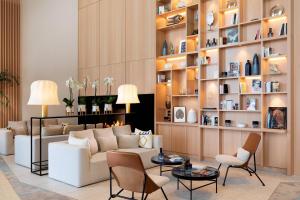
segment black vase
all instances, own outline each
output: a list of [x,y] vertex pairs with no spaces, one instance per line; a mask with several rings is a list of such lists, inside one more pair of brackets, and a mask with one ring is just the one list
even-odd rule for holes
[[251,76],[251,67],[252,69],[251,65],[250,60],[247,60],[246,64],[245,65],[245,76]]
[[166,39],[163,44],[162,52],[162,56],[166,56],[168,53],[168,45]]
[[259,58],[257,54],[255,54],[253,58],[253,65],[251,71],[251,75],[260,75],[260,67]]

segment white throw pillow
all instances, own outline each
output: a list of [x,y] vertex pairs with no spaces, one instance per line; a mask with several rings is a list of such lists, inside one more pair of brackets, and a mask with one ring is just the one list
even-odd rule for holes
[[88,138],[77,138],[73,136],[69,135],[68,142],[70,145],[74,145],[78,146],[85,147],[87,148],[89,152],[89,156],[91,156],[90,145],[90,143]]
[[89,141],[91,153],[93,155],[97,153],[98,151],[98,145],[96,140],[94,136],[93,130],[89,129],[90,130],[76,131],[71,131],[70,134],[71,136],[79,138],[87,138]]
[[139,146],[143,148],[152,149],[153,147],[153,137],[152,132],[151,130],[147,131],[143,131],[136,128],[135,131],[135,135],[139,135],[140,139],[139,137]]
[[244,163],[248,161],[250,154],[251,153],[246,150],[240,147],[239,149],[238,147],[237,157],[238,159],[244,162]]

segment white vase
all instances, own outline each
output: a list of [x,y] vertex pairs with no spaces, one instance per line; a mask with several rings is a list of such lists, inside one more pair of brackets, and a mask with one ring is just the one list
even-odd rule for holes
[[98,105],[93,105],[92,108],[92,112],[100,112],[100,109]]
[[112,112],[113,108],[112,110],[112,104],[104,104],[104,112],[108,112],[108,113]]
[[71,114],[74,113],[74,108],[70,106],[67,106],[66,108],[66,112],[67,114]]
[[196,123],[197,121],[197,113],[194,109],[190,109],[188,113],[187,120],[188,123]]
[[78,110],[79,114],[81,112],[86,112],[86,105],[78,105]]

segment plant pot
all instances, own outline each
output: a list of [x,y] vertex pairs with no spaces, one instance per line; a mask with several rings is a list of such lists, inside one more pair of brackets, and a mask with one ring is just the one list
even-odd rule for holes
[[104,112],[107,113],[112,113],[113,108],[112,110],[112,104],[104,104]]
[[92,108],[92,112],[94,113],[98,113],[99,112],[100,114],[100,109],[98,105],[93,105]]
[[69,115],[74,113],[74,107],[68,106],[66,106],[66,114]]
[[78,105],[78,113],[85,113],[86,111],[86,105]]

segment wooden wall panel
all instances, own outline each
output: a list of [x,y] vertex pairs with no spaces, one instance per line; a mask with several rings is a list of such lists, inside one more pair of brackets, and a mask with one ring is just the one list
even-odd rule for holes
[[78,64],[79,68],[86,68],[88,49],[88,22],[87,24],[88,18],[88,10],[87,8],[83,8],[79,10],[78,15],[79,15],[78,20],[78,26],[80,27],[78,30]]
[[125,62],[125,0],[102,0],[100,3],[100,45],[101,49],[100,50],[100,54],[101,66],[115,64]]
[[155,56],[155,33],[156,35],[155,28],[155,18],[156,12],[155,5],[155,1],[143,0],[126,0],[126,60],[128,61],[145,59],[154,58]]
[[200,147],[201,143],[200,136],[200,129],[197,127],[186,127],[186,131],[187,149],[187,154],[194,156],[198,158],[200,158]]
[[186,130],[184,126],[177,126],[173,125],[171,129],[172,141],[172,151],[178,153],[186,154],[187,150],[186,141]]
[[171,126],[167,125],[158,125],[157,128],[157,133],[155,133],[163,136],[163,149],[167,151],[171,151],[172,149],[171,130]]
[[[19,78],[20,74],[20,0],[1,0],[0,3],[0,71],[6,71],[11,74]],[[20,106],[19,101],[20,93],[18,85],[14,83],[15,84],[0,83],[0,87],[1,89],[9,99],[10,103],[9,103],[8,107],[0,105],[0,127],[6,127],[9,120],[18,120],[20,117]]]
[[155,89],[155,81],[156,83],[155,74],[155,60],[153,59],[146,59],[148,60],[143,60],[127,62],[126,65],[126,83],[135,84],[138,88],[139,93],[142,94],[154,93]]

